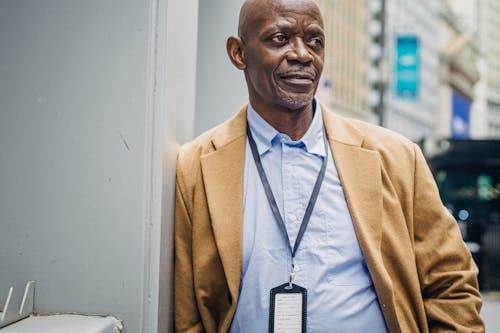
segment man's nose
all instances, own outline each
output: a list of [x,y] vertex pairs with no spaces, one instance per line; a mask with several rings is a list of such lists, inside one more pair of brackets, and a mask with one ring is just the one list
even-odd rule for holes
[[313,61],[314,59],[310,49],[308,48],[306,44],[302,38],[297,38],[293,41],[291,50],[289,51],[287,55],[287,59],[290,61],[298,61],[302,63],[308,63]]

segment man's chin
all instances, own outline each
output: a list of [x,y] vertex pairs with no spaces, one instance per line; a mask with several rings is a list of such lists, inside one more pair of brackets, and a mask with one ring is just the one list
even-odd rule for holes
[[306,96],[298,96],[296,97],[292,96],[282,97],[281,102],[282,106],[287,108],[291,110],[295,110],[304,108],[311,104],[314,97],[314,95],[310,95]]

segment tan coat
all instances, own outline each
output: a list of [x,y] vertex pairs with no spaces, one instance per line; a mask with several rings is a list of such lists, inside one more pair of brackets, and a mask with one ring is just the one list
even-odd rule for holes
[[[418,147],[401,136],[375,126],[337,116],[328,111],[322,111],[328,139],[343,186],[361,249],[370,272],[389,332],[484,332],[484,327],[479,315],[481,300],[477,284],[477,269],[462,239],[456,223],[442,205],[432,176]],[[227,332],[237,305],[242,259],[242,220],[243,182],[246,136],[246,106],[237,115],[183,147],[179,154],[177,174],[175,228],[175,320],[177,332]]]

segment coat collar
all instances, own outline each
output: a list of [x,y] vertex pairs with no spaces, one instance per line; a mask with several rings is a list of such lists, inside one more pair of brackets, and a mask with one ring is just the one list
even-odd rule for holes
[[363,148],[364,134],[343,118],[332,114],[328,111],[324,111],[326,130],[336,167],[339,174],[359,242],[366,260],[370,261],[367,256],[378,252],[381,236],[381,230],[380,226],[382,207],[382,196],[381,167],[378,153],[374,151]]
[[242,225],[243,183],[246,141],[246,105],[232,118],[214,130],[210,139],[215,150],[201,157],[201,165],[207,200],[213,230],[216,243],[220,256],[233,303],[236,304],[239,292],[239,286],[242,263]]
[[[330,112],[321,105],[326,130],[329,142],[346,197],[360,245],[378,294],[392,295],[392,286],[387,272],[384,267],[380,249],[381,244],[382,196],[381,164],[378,152],[363,148],[364,134],[349,121]],[[243,182],[246,142],[246,105],[233,117],[214,131],[212,137],[214,151],[201,158],[203,176],[214,234],[233,301],[237,302],[239,291],[240,276],[242,264],[242,228]],[[389,327],[398,324],[390,322],[396,319],[394,315],[386,319]],[[387,302],[394,303],[390,296]]]
[[391,277],[385,268],[381,250],[383,202],[382,166],[379,153],[364,147],[364,133],[351,122],[342,117],[337,116],[322,107],[325,121],[325,126],[333,156],[344,191],[362,253],[366,262],[378,296],[389,332],[401,332],[395,309],[395,302]]

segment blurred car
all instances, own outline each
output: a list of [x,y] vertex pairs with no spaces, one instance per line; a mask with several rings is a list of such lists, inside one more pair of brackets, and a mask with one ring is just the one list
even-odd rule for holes
[[461,230],[463,238],[472,254],[480,270],[479,279],[481,290],[500,290],[500,140],[446,140],[441,142],[442,151],[428,157],[428,162],[435,177],[444,205],[455,218]]

